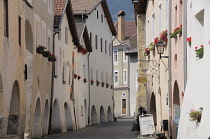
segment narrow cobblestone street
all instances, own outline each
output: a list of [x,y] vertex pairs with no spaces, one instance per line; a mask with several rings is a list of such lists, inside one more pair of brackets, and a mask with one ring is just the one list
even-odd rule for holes
[[55,134],[44,137],[44,138],[51,139],[133,139],[137,138],[138,134],[139,133],[135,131],[131,131],[133,123],[133,119],[119,119],[117,120],[119,121],[115,122],[102,123],[98,125],[89,126],[83,129],[75,131],[71,131],[66,133]]

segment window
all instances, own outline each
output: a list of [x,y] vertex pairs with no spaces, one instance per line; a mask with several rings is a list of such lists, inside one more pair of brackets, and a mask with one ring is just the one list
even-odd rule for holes
[[72,67],[73,66],[69,65],[69,86],[71,83],[71,75],[72,71],[71,73]]
[[81,106],[81,115],[83,118],[83,106]]
[[114,62],[118,62],[118,55],[117,51],[114,51]]
[[99,14],[97,9],[97,19],[99,19]]
[[65,27],[65,43],[68,44],[68,29],[69,28]]
[[123,75],[124,81],[123,79],[125,85],[126,83],[127,85],[127,70],[125,69],[124,68]]
[[103,52],[103,39],[101,37],[101,52]]
[[22,17],[18,16],[18,20],[19,28],[19,44],[21,47],[21,18]]
[[109,55],[111,56],[112,51],[111,47],[111,43],[109,43]]
[[94,80],[93,77],[93,68],[91,68],[91,79]]
[[98,38],[96,34],[95,39],[95,47],[97,50],[97,44],[98,44],[97,40]]
[[96,82],[98,79],[98,70],[96,70]]
[[84,64],[83,67],[83,77],[86,78],[86,69]]
[[118,71],[115,71],[114,74],[114,83],[117,84],[118,82]]
[[48,49],[50,52],[51,48],[51,46],[50,48],[51,44],[50,41],[50,37],[48,37]]
[[148,19],[147,24],[147,33],[148,31],[147,40],[149,44],[150,42],[150,24],[148,23],[150,23]]
[[90,44],[92,48],[92,33],[90,33]]
[[4,34],[7,38],[9,36],[9,32],[8,21],[8,0],[4,0]]
[[159,8],[159,32],[163,31],[162,30],[161,25],[162,27],[162,7],[160,3]]
[[106,83],[108,83],[108,74],[106,72]]
[[61,29],[58,34],[58,39],[61,40]]
[[104,78],[103,71],[101,71],[101,82],[104,82]]
[[126,53],[126,49],[125,48],[123,55],[124,58],[123,59],[124,62],[127,62],[127,57],[125,53]]
[[101,21],[103,24],[103,14],[101,14]]
[[157,37],[155,35],[155,12],[152,16],[152,38],[153,38]]
[[105,41],[105,55],[107,52],[107,41]]
[[67,80],[67,67],[66,63],[64,63],[63,68],[63,83],[66,84]]

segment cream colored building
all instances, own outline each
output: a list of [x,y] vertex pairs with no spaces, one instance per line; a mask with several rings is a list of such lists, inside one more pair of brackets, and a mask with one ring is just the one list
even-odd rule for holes
[[[83,23],[86,25],[90,38],[92,49],[92,51],[89,57],[89,75],[90,79],[94,81],[93,85],[90,85],[89,92],[88,101],[86,101],[87,105],[87,109],[88,123],[89,125],[94,124],[98,124],[101,122],[113,121],[113,91],[110,86],[112,84],[112,35],[116,35],[114,25],[107,5],[106,0],[82,0],[78,1],[76,0],[72,0],[73,11],[76,23]],[[100,83],[99,85],[96,84],[98,79]],[[83,103],[82,103],[77,107],[81,107]],[[108,82],[109,86],[105,86]],[[82,8],[81,5],[85,5]],[[104,85],[103,87],[102,82]]]
[[[135,68],[130,68],[130,57],[126,55],[126,52],[132,49],[137,46],[137,41],[136,24],[135,22],[125,21],[125,18],[126,14],[123,10],[118,13],[118,22],[114,24],[118,34],[117,35],[114,39],[113,44],[113,74],[114,86],[114,94],[115,110],[114,112],[116,117],[123,116],[134,116],[135,111],[136,107],[136,96],[137,92],[136,88],[137,84],[137,67]],[[135,75],[132,79],[130,75],[132,73],[136,74]],[[131,86],[131,82],[133,83]]]
[[26,106],[25,99],[26,101],[25,88],[26,84],[24,74],[25,70],[25,31],[24,2],[21,0],[15,0],[17,1],[9,0],[0,0],[0,6],[1,10],[0,14],[2,18],[0,20],[0,79],[0,138],[8,137],[12,135],[18,138],[23,138],[24,134],[24,129],[26,110],[25,111]]
[[53,13],[54,6],[53,1],[41,0],[26,0],[24,5],[25,21],[24,19],[25,36],[26,54],[26,58],[25,65],[27,69],[26,90],[26,105],[25,138],[40,137],[45,134],[48,134],[49,121],[50,113],[51,95],[52,75],[52,62],[48,61],[48,58],[41,54],[37,53],[37,47],[42,46],[46,47],[45,51],[50,51],[53,55],[53,27],[54,11]]

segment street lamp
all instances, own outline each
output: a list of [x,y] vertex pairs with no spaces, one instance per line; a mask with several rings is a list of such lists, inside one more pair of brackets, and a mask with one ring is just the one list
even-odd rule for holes
[[157,48],[157,52],[160,56],[160,60],[162,58],[168,58],[168,56],[161,56],[161,54],[165,53],[164,52],[164,49],[166,45],[163,41],[159,41],[156,45]]

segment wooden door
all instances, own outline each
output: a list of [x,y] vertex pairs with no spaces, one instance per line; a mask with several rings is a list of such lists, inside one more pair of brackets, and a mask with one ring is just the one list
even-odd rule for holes
[[126,114],[126,99],[122,99],[122,114]]

